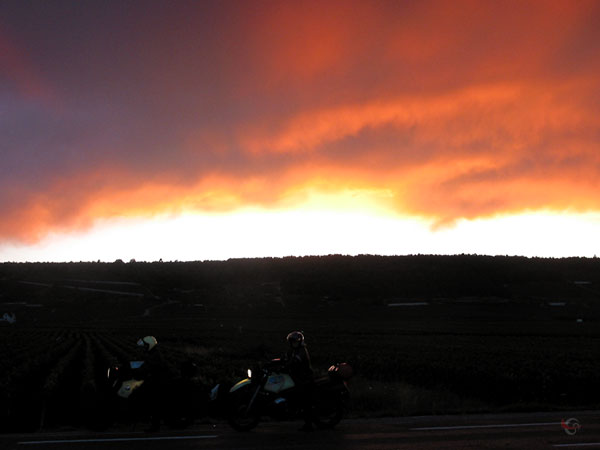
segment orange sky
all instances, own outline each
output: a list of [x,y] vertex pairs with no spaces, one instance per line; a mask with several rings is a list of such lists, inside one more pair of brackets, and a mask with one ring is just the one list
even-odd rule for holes
[[110,1],[100,7],[80,2],[13,1],[0,4],[0,155],[0,244],[33,245],[51,234],[87,231],[100,220],[198,212],[229,212],[248,207],[292,210],[316,192],[329,195],[352,191],[386,192],[378,201],[390,216],[423,218],[436,230],[460,221],[542,211],[573,213],[600,212],[600,3],[596,1],[436,1],[222,2]]

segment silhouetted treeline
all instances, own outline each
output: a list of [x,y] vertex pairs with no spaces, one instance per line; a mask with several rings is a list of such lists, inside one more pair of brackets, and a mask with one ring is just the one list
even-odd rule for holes
[[559,259],[468,255],[446,256],[424,255],[387,257],[366,255],[356,256],[329,255],[323,256],[244,259],[234,259],[226,261],[180,262],[48,263],[29,263],[23,264],[5,263],[0,265],[0,278],[53,282],[57,280],[107,280],[137,282],[159,292],[170,288],[216,290],[226,286],[256,285],[277,282],[285,294],[297,295],[326,296],[334,300],[338,298],[433,297],[491,296],[498,297],[515,297],[535,291],[535,295],[550,296],[570,290],[578,282],[589,282],[597,286],[600,282],[600,258],[567,258]]

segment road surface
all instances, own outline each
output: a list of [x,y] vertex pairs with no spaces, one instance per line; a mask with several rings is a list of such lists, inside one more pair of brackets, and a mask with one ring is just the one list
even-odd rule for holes
[[[127,450],[190,449],[203,450],[221,449],[240,450],[279,449],[299,450],[342,449],[381,450],[402,449],[427,449],[431,450],[458,449],[516,449],[523,450],[548,449],[600,449],[600,411],[583,411],[579,412],[554,412],[511,414],[434,416],[345,420],[334,430],[308,432],[299,432],[300,422],[262,423],[254,431],[247,433],[234,432],[226,423],[196,425],[186,430],[146,433],[139,431],[118,431],[103,433],[95,433],[80,431],[68,431],[27,434],[0,435],[0,448],[17,450],[94,449]],[[564,426],[568,424],[572,429],[575,422],[568,419],[576,419],[580,426],[579,430],[565,430]]]

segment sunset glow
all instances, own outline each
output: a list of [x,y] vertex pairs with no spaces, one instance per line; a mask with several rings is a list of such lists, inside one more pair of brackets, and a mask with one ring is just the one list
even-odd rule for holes
[[464,253],[540,256],[593,256],[600,253],[600,7],[598,1],[461,2],[331,1],[324,2],[112,1],[97,5],[84,2],[14,1],[0,4],[0,261],[159,260],[197,260],[286,255]]
[[432,230],[432,224],[418,219],[359,213],[351,210],[307,209],[300,208],[292,211],[262,210],[245,210],[234,213],[220,213],[203,215],[186,213],[171,217],[156,217],[150,220],[124,219],[105,221],[84,233],[50,235],[39,243],[25,247],[6,245],[0,249],[5,254],[14,256],[13,261],[87,261],[92,253],[100,261],[124,260],[155,261],[196,260],[200,254],[203,260],[223,260],[231,258],[296,256],[330,254],[358,255],[363,254],[395,255],[402,254],[477,254],[564,257],[575,255],[593,257],[600,254],[597,235],[600,224],[600,214],[570,214],[542,213],[515,215],[489,219],[461,220],[451,227]]

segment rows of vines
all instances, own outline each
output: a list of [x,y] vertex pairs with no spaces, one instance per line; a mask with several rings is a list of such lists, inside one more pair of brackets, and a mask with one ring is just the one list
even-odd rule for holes
[[[95,421],[103,419],[98,415],[106,413],[99,406],[107,394],[107,368],[118,364],[124,365],[140,356],[134,337],[118,337],[93,331],[43,330],[29,330],[16,333],[9,330],[3,330],[0,341],[0,431],[31,431],[59,425],[93,426]],[[180,367],[187,355],[179,350],[168,354],[167,363]]]

